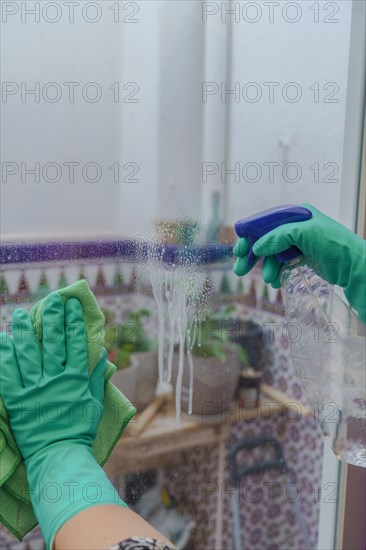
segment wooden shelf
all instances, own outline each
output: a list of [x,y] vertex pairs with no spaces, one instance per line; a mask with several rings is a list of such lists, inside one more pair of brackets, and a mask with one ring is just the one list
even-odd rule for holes
[[189,449],[211,444],[216,445],[225,440],[229,437],[232,424],[245,421],[254,422],[259,419],[281,414],[287,409],[296,410],[297,415],[309,416],[311,412],[308,408],[268,385],[262,383],[260,401],[258,408],[241,408],[238,402],[233,402],[230,408],[214,415],[188,415],[182,412],[179,428],[176,428],[175,409],[172,403],[157,414],[143,432],[136,436],[129,434],[135,423],[139,421],[138,415],[132,420],[124,435],[119,441],[113,451],[105,467],[107,473],[113,476],[153,469],[161,466],[175,463],[180,460],[181,452]]

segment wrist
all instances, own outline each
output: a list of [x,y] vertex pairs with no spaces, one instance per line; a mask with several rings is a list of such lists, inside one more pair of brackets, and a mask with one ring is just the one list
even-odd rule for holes
[[343,286],[345,294],[350,304],[358,313],[362,321],[366,324],[366,255],[366,241],[354,234],[354,245],[350,253],[352,256],[352,260],[347,281],[345,285]]
[[103,470],[96,461],[89,446],[68,442],[61,442],[38,452],[25,462],[29,484],[29,490],[34,511],[47,544],[47,549],[52,548],[52,542],[57,532],[64,523],[81,511],[91,507],[103,504],[118,504],[126,507],[124,502],[120,499],[117,492]]

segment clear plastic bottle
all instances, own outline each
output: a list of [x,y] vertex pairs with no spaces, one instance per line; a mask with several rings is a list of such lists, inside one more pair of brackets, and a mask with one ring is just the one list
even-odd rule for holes
[[[338,458],[351,464],[366,467],[366,366],[365,362],[366,348],[365,326],[349,306],[343,301],[330,284],[317,275],[318,269],[311,259],[305,258],[299,249],[295,246],[275,256],[284,264],[281,273],[281,283],[286,315],[291,357],[298,377],[301,381],[309,404],[321,426],[324,435],[332,439],[332,448]],[[305,221],[313,215],[308,209],[295,205],[284,205],[258,213],[236,223],[235,228],[239,237],[247,237],[252,245],[262,236],[279,226],[287,223]],[[255,257],[251,249],[248,255],[248,268],[254,261]]]
[[281,273],[281,283],[290,343],[290,353],[297,375],[301,381],[308,401],[316,418],[320,423],[324,435],[331,438],[333,450],[339,459],[354,465],[366,467],[366,396],[365,339],[364,326],[353,312],[336,293],[331,285],[318,276],[313,268],[312,262],[301,256],[285,264]]

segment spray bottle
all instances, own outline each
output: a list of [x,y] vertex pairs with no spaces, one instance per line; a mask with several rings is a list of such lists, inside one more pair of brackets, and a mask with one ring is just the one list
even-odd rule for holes
[[[363,324],[359,321],[357,316],[335,291],[335,288],[317,274],[319,270],[314,260],[305,256],[295,245],[275,257],[283,264],[280,277],[290,345],[290,354],[298,377],[302,383],[307,400],[325,436],[331,439],[333,451],[339,459],[354,465],[366,467],[366,375],[365,356],[366,342]],[[305,221],[312,217],[311,211],[304,207],[295,205],[283,205],[259,213],[239,221],[235,225],[237,236],[248,238],[251,246],[248,256],[248,269],[252,266],[256,257],[251,248],[259,238],[279,226],[288,223]]]

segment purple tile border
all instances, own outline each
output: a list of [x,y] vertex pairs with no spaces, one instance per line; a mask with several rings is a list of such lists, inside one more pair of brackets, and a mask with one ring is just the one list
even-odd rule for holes
[[[125,260],[134,261],[143,261],[147,259],[149,249],[152,245],[148,243],[130,240],[114,240],[110,241],[100,241],[21,243],[5,243],[0,246],[0,264],[4,265],[11,264],[68,261],[72,262],[78,260],[85,259],[95,262],[103,258],[114,258],[116,262]],[[154,245],[154,253],[165,263],[179,262],[179,259],[188,257],[194,258],[197,265],[201,264],[222,261],[232,258],[232,245],[220,243],[207,243],[201,246],[188,247],[177,245]]]

